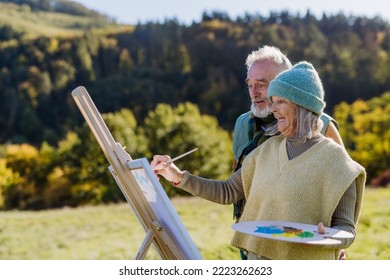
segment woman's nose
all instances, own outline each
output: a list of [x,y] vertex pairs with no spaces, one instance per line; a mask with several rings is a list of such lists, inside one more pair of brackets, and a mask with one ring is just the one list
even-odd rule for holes
[[271,103],[271,112],[275,112],[277,109],[277,107],[275,103]]

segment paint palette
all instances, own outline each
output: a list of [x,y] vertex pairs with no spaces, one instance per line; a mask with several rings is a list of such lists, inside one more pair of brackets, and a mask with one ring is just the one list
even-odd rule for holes
[[265,238],[282,241],[318,245],[334,245],[341,244],[340,239],[345,239],[355,237],[351,233],[344,231],[326,227],[325,226],[326,234],[319,234],[317,225],[313,225],[293,222],[271,221],[251,221],[249,222],[242,222],[232,225],[233,229],[239,232]]

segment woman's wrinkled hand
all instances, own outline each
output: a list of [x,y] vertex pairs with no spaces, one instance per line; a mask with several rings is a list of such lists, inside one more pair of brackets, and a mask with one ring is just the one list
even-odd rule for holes
[[162,176],[167,180],[174,183],[175,184],[177,184],[181,182],[183,176],[183,172],[172,162],[171,158],[167,155],[154,155],[153,159],[151,163],[151,166],[154,172],[157,177]]

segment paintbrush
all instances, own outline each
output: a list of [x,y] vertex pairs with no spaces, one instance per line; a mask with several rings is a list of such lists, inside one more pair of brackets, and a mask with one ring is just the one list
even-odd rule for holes
[[196,151],[197,150],[199,149],[197,148],[195,148],[191,150],[182,154],[171,159],[170,161],[166,162],[167,163],[171,163],[188,155]]

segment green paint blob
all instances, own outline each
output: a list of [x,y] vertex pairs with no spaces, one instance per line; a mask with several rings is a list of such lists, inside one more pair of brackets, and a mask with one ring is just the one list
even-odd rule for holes
[[314,233],[307,231],[306,231],[302,232],[302,233],[298,235],[298,237],[303,238],[310,238],[314,236]]

